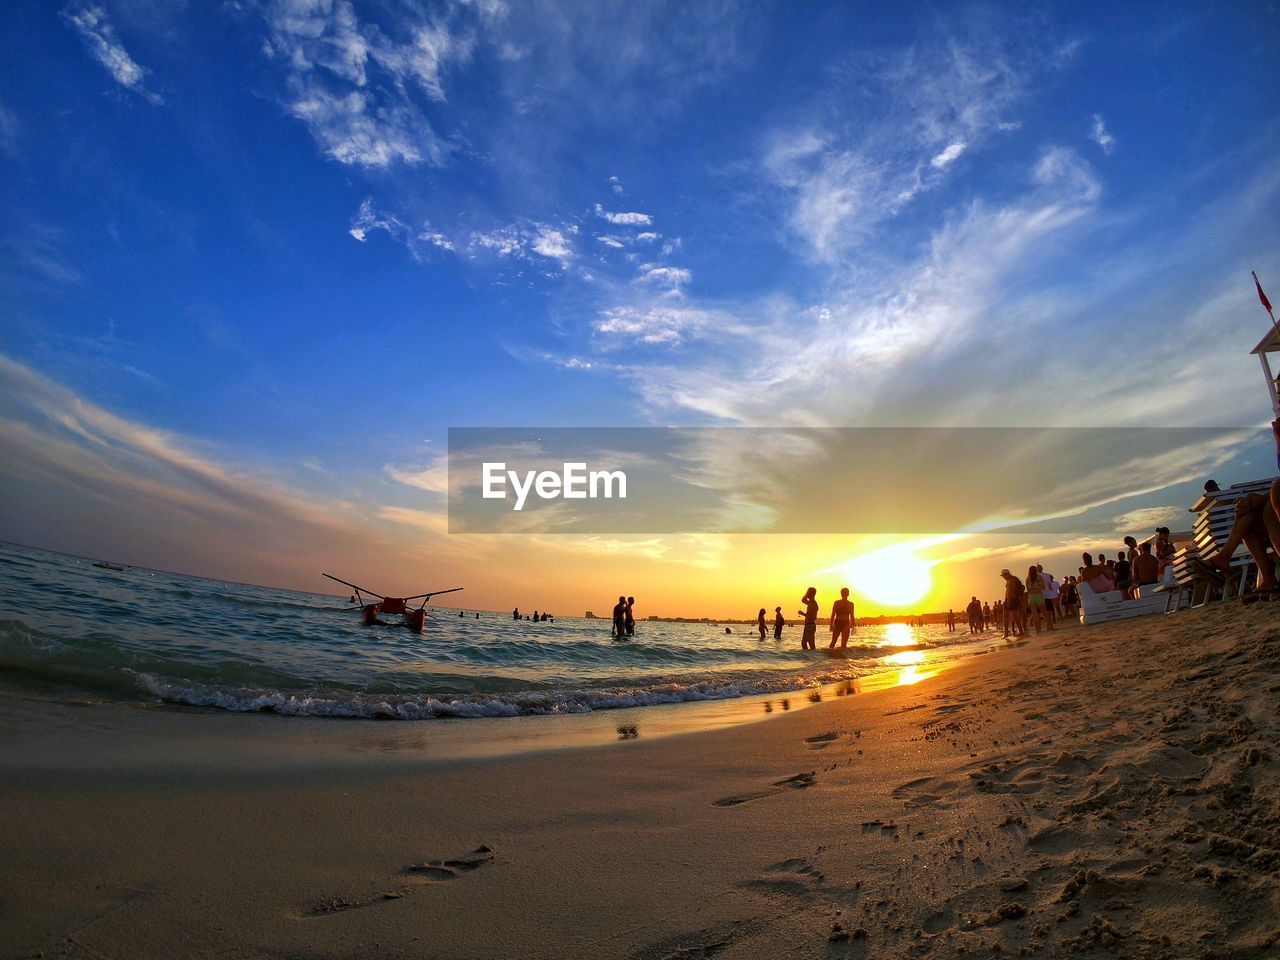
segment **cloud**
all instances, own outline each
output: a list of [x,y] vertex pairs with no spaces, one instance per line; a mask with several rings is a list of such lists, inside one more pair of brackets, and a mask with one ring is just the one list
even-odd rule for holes
[[148,71],[134,60],[120,42],[105,10],[99,5],[72,3],[61,11],[62,19],[79,33],[91,56],[101,64],[117,83],[142,97],[153,105],[163,104],[163,97],[145,87],[144,80]]
[[425,465],[407,469],[394,466],[387,466],[384,471],[392,479],[400,483],[434,494],[447,495],[449,491],[449,483],[448,458],[447,454],[440,454],[432,459]]
[[858,54],[832,73],[836,79],[827,101],[834,105],[770,130],[764,136],[760,168],[782,199],[790,233],[819,262],[835,262],[858,250],[924,193],[937,189],[961,155],[979,149],[993,134],[1016,128],[1008,114],[1023,102],[1035,76],[1046,68],[1024,41],[1020,25],[974,14],[964,26],[942,21],[914,43],[893,53]]
[[636,282],[667,286],[675,291],[690,283],[692,279],[692,273],[688,269],[675,267],[649,265],[649,263],[641,266]]
[[563,267],[576,257],[571,238],[575,230],[570,226],[555,227],[549,224],[536,222],[528,224],[515,224],[499,227],[486,232],[476,231],[470,235],[469,245],[472,250],[485,250],[504,258],[531,260],[530,254],[559,261]]
[[359,242],[366,242],[371,231],[382,230],[406,247],[415,261],[422,262],[426,260],[427,248],[431,247],[452,252],[455,248],[453,243],[446,235],[432,229],[429,223],[425,223],[421,229],[415,231],[393,215],[377,211],[371,198],[365,198],[349,225],[348,233]]
[[658,345],[676,345],[718,324],[723,319],[712,311],[682,307],[660,306],[643,307],[620,306],[605,309],[593,323],[595,332],[610,338],[631,340],[640,343]]
[[1138,531],[1137,535],[1141,537],[1143,531],[1152,531],[1159,526],[1175,526],[1179,524],[1185,527],[1191,526],[1191,517],[1186,506],[1167,505],[1141,508],[1130,511],[1114,517],[1116,533],[1129,534]]
[[1116,140],[1108,131],[1101,115],[1095,113],[1092,117],[1092,123],[1090,135],[1092,140],[1101,148],[1104,154],[1110,155],[1114,148]]
[[950,144],[941,152],[936,155],[931,159],[930,164],[935,169],[942,170],[949,166],[963,154],[967,145],[959,140]]
[[595,207],[596,215],[610,223],[617,225],[647,226],[652,224],[652,217],[647,214],[636,212],[611,212],[604,209],[602,205],[597,203]]
[[455,31],[447,20],[407,12],[397,26],[396,37],[389,36],[378,24],[361,21],[350,1],[318,2],[311,0],[273,0],[262,9],[269,30],[263,53],[285,65],[288,96],[284,107],[291,115],[304,122],[324,152],[342,164],[377,168],[397,163],[442,165],[452,148],[437,132],[412,95],[415,90],[434,103],[445,102],[444,74],[450,67],[468,62],[475,42],[465,33]]
[[531,247],[534,252],[544,257],[566,261],[572,258],[574,254],[572,249],[562,232],[545,225],[539,225],[536,229],[536,235],[532,238]]

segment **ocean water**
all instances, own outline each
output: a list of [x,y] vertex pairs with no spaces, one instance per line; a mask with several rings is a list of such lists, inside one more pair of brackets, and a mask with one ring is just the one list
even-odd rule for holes
[[555,622],[514,621],[504,613],[458,614],[457,608],[432,607],[424,635],[396,626],[366,626],[345,597],[261,587],[138,568],[115,571],[96,567],[88,559],[0,543],[0,681],[27,687],[245,711],[269,711],[284,715],[414,720],[572,713],[799,691],[990,648],[991,635],[980,641],[935,625],[916,630],[900,625],[860,627],[844,659],[799,649],[800,627],[788,627],[782,641],[760,641],[752,626],[734,624],[729,636],[722,625],[639,622],[634,639],[612,640],[608,621],[558,616]]

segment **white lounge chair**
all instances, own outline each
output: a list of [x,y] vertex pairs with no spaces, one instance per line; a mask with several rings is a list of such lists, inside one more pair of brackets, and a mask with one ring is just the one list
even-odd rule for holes
[[[1164,582],[1139,587],[1137,599],[1126,600],[1122,591],[1115,590],[1097,594],[1086,582],[1077,585],[1080,602],[1080,620],[1083,625],[1088,625],[1159,613],[1171,612],[1170,603],[1176,604],[1173,609],[1183,605],[1182,596],[1177,590],[1171,571],[1167,571]],[[1172,592],[1168,589],[1171,584],[1176,588]]]

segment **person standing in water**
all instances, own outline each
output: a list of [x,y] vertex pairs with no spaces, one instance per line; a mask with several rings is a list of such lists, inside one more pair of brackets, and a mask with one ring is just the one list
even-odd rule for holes
[[781,606],[775,607],[774,632],[774,640],[781,640],[785,621],[781,611]]
[[766,639],[767,632],[766,615],[766,608],[760,608],[758,615],[757,623],[760,639],[762,640]]
[[626,597],[624,623],[627,636],[634,636],[635,630],[635,621],[633,611],[633,606],[635,601],[635,597]]
[[521,615],[519,611],[518,607],[513,609],[513,620],[517,620],[521,619]]
[[833,604],[830,621],[830,626],[832,638],[828,649],[835,649],[838,641],[840,650],[846,650],[850,633],[853,628],[853,623],[855,610],[853,602],[849,600],[849,588],[845,587],[840,590],[840,598]]
[[816,631],[816,623],[819,607],[816,597],[816,588],[811,586],[807,590],[802,599],[805,608],[798,612],[804,619],[804,623],[802,635],[802,649],[816,649],[815,635]]
[[614,607],[612,613],[612,633],[617,637],[621,637],[625,636],[626,596],[619,596],[618,602]]

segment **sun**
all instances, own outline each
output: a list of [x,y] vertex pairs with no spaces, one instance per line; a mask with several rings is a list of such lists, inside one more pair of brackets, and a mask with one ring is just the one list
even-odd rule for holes
[[858,593],[886,606],[899,608],[913,605],[923,599],[932,587],[931,563],[918,557],[909,547],[897,545],[882,548],[854,558],[843,565],[843,569],[849,580],[849,586]]

